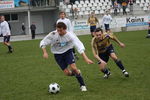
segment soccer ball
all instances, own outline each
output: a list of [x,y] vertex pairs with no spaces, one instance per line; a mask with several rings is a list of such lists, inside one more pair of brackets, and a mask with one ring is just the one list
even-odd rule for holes
[[60,90],[60,86],[56,83],[51,83],[48,88],[48,92],[52,94],[55,94],[59,92]]

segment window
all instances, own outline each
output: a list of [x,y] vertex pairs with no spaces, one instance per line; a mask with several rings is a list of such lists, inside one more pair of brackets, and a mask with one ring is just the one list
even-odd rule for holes
[[18,21],[18,14],[4,14],[6,22],[7,21]]
[[11,19],[12,21],[17,20],[18,20],[18,14],[11,14]]

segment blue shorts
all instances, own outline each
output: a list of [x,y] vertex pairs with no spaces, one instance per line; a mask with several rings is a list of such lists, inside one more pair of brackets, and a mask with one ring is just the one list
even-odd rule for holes
[[4,38],[3,42],[9,42],[10,40],[10,35],[8,36],[4,36]]
[[114,49],[112,45],[110,45],[104,53],[100,53],[99,56],[103,61],[108,62],[110,54],[113,53],[114,53]]
[[90,26],[90,31],[93,32],[95,31],[96,27],[97,26]]
[[62,54],[54,54],[55,59],[57,63],[63,71],[64,70],[68,67],[68,65],[75,63],[74,54],[73,56],[73,51],[74,50],[70,49],[69,50]]

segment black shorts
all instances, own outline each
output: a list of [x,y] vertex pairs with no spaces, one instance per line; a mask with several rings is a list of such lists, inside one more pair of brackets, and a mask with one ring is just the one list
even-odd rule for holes
[[106,31],[110,29],[109,26],[109,24],[104,24],[105,28]]
[[103,61],[108,62],[110,54],[113,53],[114,53],[114,49],[112,45],[110,45],[104,53],[100,53],[99,56]]
[[68,67],[68,65],[75,63],[74,54],[73,56],[73,51],[74,50],[70,49],[69,50],[62,54],[54,54],[55,59],[57,63],[63,71],[64,70]]
[[9,42],[10,40],[10,35],[6,36],[4,36],[4,38],[3,42]]
[[96,26],[90,26],[90,32],[94,32],[96,28]]

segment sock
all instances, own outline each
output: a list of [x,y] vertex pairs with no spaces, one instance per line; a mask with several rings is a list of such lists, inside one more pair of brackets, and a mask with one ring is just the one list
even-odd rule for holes
[[76,75],[72,72],[70,76],[74,76]]
[[13,50],[12,49],[11,45],[8,45],[8,46],[9,51]]
[[106,68],[101,71],[105,74],[109,74],[110,73],[108,69]]
[[76,77],[78,81],[80,84],[80,86],[85,86],[85,84],[82,76],[80,75],[82,74],[78,74],[77,76],[76,74]]
[[121,61],[119,60],[115,60],[116,65],[122,70],[126,70],[125,69]]

